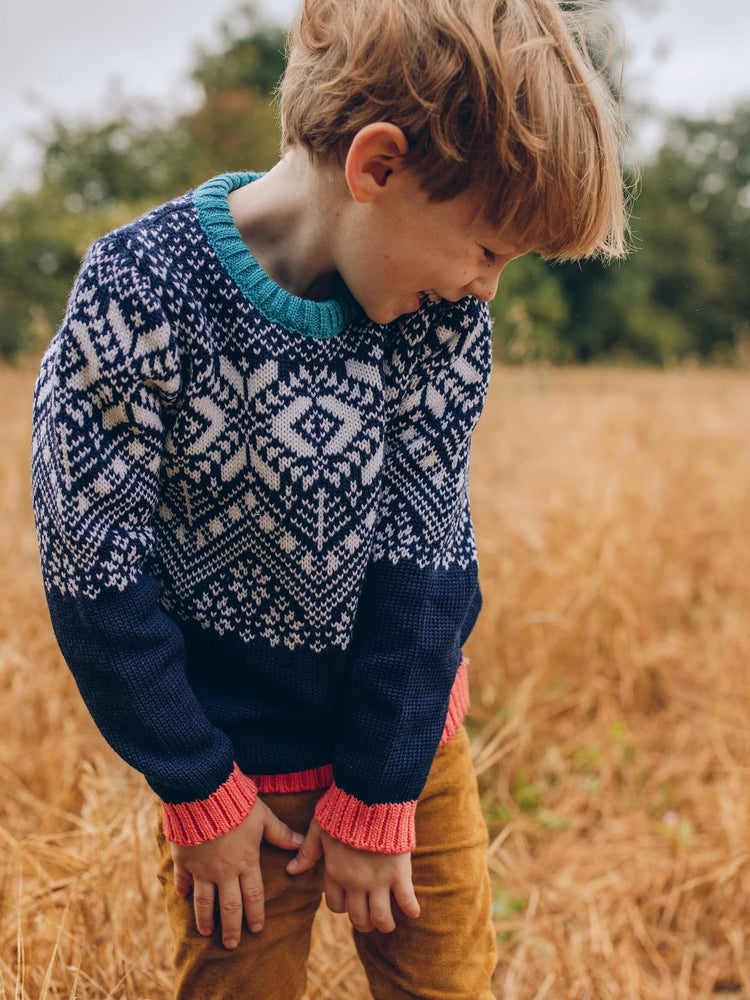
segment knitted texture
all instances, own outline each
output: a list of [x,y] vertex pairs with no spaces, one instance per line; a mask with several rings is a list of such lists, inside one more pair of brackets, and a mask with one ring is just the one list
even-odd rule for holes
[[183,845],[195,845],[224,834],[238,825],[249,815],[257,797],[258,787],[234,765],[232,773],[225,783],[205,800],[190,803],[173,805],[162,803],[163,827],[166,838],[172,842]]
[[[331,765],[299,772],[274,775],[250,775],[260,792],[297,792],[330,787],[334,781]],[[439,746],[444,745],[455,733],[463,720],[469,706],[469,694],[467,668],[470,658],[463,656],[451,692],[448,710]]]
[[[458,725],[469,699],[458,672],[464,644],[482,607],[468,490],[471,437],[484,404],[491,367],[491,333],[486,305],[473,298],[433,304],[384,327],[366,320],[344,288],[328,303],[294,299],[259,269],[233,224],[225,194],[257,175],[227,174],[158,208],[92,244],[76,280],[61,328],[43,357],[34,395],[32,490],[45,591],[57,639],[92,715],[113,748],[142,773],[167,806],[180,806],[182,829],[206,839],[241,817],[235,808],[234,768],[258,780],[294,784],[303,772],[364,806],[382,805],[398,822],[377,824],[380,850],[401,841],[401,819],[421,790],[447,724]],[[341,822],[369,825],[369,814],[353,809]]]
[[380,804],[366,805],[356,798],[340,789],[334,783],[316,805],[315,815],[321,827],[346,843],[359,849],[382,853],[404,853],[412,851],[416,845],[415,828],[416,800],[397,804]]

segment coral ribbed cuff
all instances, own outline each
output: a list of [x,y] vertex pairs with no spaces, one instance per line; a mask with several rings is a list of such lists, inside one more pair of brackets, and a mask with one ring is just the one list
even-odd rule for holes
[[[333,781],[331,765],[327,765],[299,772],[274,775],[244,775],[235,764],[232,774],[208,799],[174,805],[162,803],[164,835],[170,842],[191,846],[216,838],[238,825],[249,815],[259,790],[264,793],[277,792],[296,792],[324,787],[329,788],[316,805],[316,817],[322,828],[337,839],[360,849],[383,853],[401,853],[413,851],[416,842],[414,824],[417,801],[368,805],[337,787]],[[445,723],[439,746],[448,742],[462,723],[469,706],[469,693],[467,667],[470,658],[462,656],[452,689]]]
[[162,803],[162,818],[165,837],[168,841],[185,846],[194,846],[222,835],[240,824],[249,814],[255,803],[258,790],[255,782],[241,772],[235,763],[232,773],[226,781],[206,799],[177,804]]
[[321,828],[337,839],[358,849],[381,853],[404,853],[412,851],[416,844],[415,828],[414,823],[417,801],[367,805],[355,797],[345,792],[334,783],[316,804],[315,815]]
[[261,794],[268,793],[282,793],[306,791],[329,787],[334,779],[331,765],[325,765],[320,767],[297,772],[293,772],[274,775],[251,775],[252,780],[256,783]]
[[438,745],[440,747],[449,741],[461,724],[468,710],[470,702],[467,667],[470,661],[468,657],[463,656],[458,669],[451,693],[448,710],[442,735]]
[[[321,827],[337,839],[357,848],[382,853],[403,853],[413,851],[416,841],[414,824],[417,800],[402,803],[366,804],[341,789],[333,782],[316,806],[315,815]],[[446,744],[455,734],[470,705],[467,667],[470,658],[462,656],[451,693],[447,715],[439,746]]]

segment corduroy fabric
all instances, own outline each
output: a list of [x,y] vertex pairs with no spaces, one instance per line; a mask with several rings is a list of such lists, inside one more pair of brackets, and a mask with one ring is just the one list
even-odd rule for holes
[[[392,934],[352,932],[374,1000],[493,1000],[491,981],[497,957],[491,917],[491,895],[487,859],[488,833],[481,809],[466,731],[462,725],[451,739],[439,748],[416,808],[417,847],[412,855],[413,881],[422,912],[418,919],[408,919],[394,903],[396,929]],[[170,849],[159,826],[157,833],[161,855],[159,871],[173,938],[176,985],[175,1000],[301,1000],[304,994],[312,924],[323,894],[323,861],[301,876],[290,876],[284,869],[293,853],[262,843],[261,862],[266,900],[266,922],[262,933],[253,936],[244,926],[238,949],[223,949],[218,928],[211,937],[200,937],[195,927],[191,899],[183,900],[175,893]],[[305,831],[321,794],[321,790],[292,794],[271,794],[261,796],[273,812],[294,829]]]

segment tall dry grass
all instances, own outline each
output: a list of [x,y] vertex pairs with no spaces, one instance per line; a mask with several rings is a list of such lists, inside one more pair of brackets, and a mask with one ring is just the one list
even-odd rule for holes
[[[750,855],[747,838],[750,776],[748,665],[750,658],[750,381],[743,374],[690,372],[659,374],[618,371],[507,371],[496,368],[472,455],[472,506],[479,544],[484,608],[470,641],[473,748],[491,834],[490,860],[499,946],[498,998],[683,1000],[719,994],[750,997]],[[4,569],[0,594],[0,862],[0,998],[110,998],[164,1000],[170,996],[169,944],[154,872],[153,799],[145,784],[109,751],[91,724],[53,641],[41,589],[28,495],[29,405],[34,371],[0,369],[0,561]],[[368,994],[342,918],[321,908],[311,959],[309,1000],[363,1000]]]

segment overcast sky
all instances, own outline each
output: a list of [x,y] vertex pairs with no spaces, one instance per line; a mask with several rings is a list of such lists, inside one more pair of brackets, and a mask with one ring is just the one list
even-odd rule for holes
[[[5,5],[0,36],[0,174],[2,185],[32,177],[33,151],[23,131],[40,123],[53,111],[68,115],[105,114],[113,86],[129,96],[149,96],[167,108],[183,109],[197,98],[186,77],[195,43],[217,44],[217,24],[236,6],[229,0],[46,0],[28,3],[21,2]],[[629,46],[628,85],[631,96],[643,98],[662,110],[712,115],[724,115],[739,98],[750,98],[748,46],[750,37],[750,0],[616,0]],[[297,0],[262,0],[260,7],[282,23],[289,22]]]

